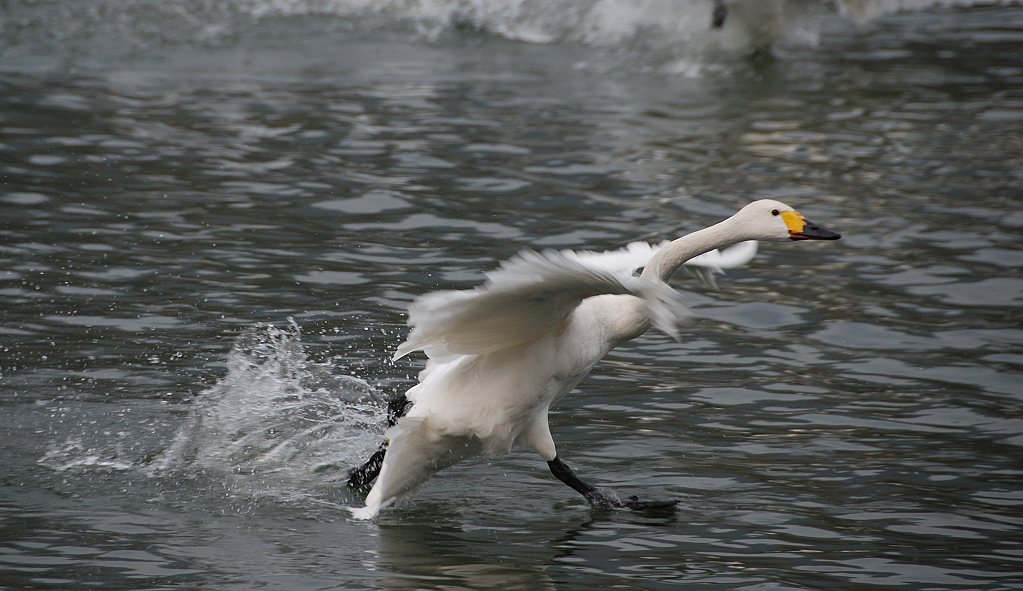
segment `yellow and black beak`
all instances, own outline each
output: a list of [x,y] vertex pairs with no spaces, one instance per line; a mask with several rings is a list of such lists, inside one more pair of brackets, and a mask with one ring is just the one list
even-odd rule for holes
[[787,211],[780,214],[787,227],[789,232],[789,236],[791,240],[836,240],[841,238],[841,235],[837,233],[817,225],[809,221],[799,213],[795,211]]

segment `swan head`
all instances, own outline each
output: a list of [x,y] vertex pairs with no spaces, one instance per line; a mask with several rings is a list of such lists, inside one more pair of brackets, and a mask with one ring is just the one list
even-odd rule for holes
[[762,199],[748,204],[733,216],[731,221],[738,226],[739,231],[750,236],[749,239],[770,240],[836,240],[840,238],[839,234],[811,222],[789,205],[773,199]]

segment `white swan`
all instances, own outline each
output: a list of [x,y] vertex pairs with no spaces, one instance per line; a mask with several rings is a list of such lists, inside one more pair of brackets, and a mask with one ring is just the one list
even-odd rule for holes
[[357,489],[373,482],[363,507],[350,509],[356,518],[374,518],[381,509],[408,495],[438,470],[474,455],[506,453],[515,447],[533,450],[548,462],[552,473],[597,506],[639,509],[673,507],[676,502],[644,503],[634,498],[619,500],[580,480],[559,457],[548,424],[548,409],[571,390],[609,350],[655,327],[677,337],[679,320],[688,315],[677,293],[664,281],[689,260],[706,280],[722,268],[746,263],[756,251],[755,241],[715,254],[714,249],[742,241],[836,239],[839,235],[811,223],[789,206],[771,199],[750,203],[725,221],[656,247],[638,243],[611,253],[524,252],[503,265],[477,290],[437,292],[420,297],[410,306],[408,323],[414,328],[395,353],[395,358],[423,349],[430,358],[416,385],[393,405],[394,423],[386,434],[387,443],[368,463],[353,472],[348,484]]

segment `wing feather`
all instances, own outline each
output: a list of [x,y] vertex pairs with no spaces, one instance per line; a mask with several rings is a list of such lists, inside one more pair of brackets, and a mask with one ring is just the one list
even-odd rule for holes
[[[635,275],[666,242],[658,245],[636,241],[621,249],[605,252],[542,251],[523,251],[488,274],[485,285],[472,290],[435,292],[419,297],[410,305],[408,323],[413,328],[407,340],[398,347],[393,359],[398,359],[416,350],[424,349],[432,359],[452,355],[483,354],[527,343],[557,330],[580,302],[589,297],[605,294],[629,294],[642,298],[646,303],[654,326],[674,337],[678,334],[678,323],[689,315],[678,293],[663,282],[640,278]],[[714,275],[749,262],[756,254],[757,242],[748,241],[721,251],[714,250],[692,259],[685,264],[703,282],[716,287]]]
[[398,347],[394,357],[398,359],[415,350],[424,349],[433,357],[449,354],[482,354],[527,343],[558,330],[575,307],[585,298],[605,294],[631,294],[646,300],[654,325],[670,334],[677,334],[677,321],[688,315],[679,294],[664,283],[634,276],[631,269],[623,271],[620,265],[608,266],[573,252],[548,250],[542,252],[524,251],[487,275],[487,283],[475,290],[434,292],[416,299],[410,306],[408,323],[413,329],[407,340]]
[[685,268],[703,283],[717,290],[715,275],[723,274],[725,269],[742,267],[746,265],[755,257],[758,247],[758,242],[753,240],[738,243],[722,250],[717,249],[709,251],[691,259],[684,264]]

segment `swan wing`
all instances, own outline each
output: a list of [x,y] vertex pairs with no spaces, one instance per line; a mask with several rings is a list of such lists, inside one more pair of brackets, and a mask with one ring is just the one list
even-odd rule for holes
[[634,276],[630,261],[593,258],[590,253],[546,250],[542,252],[524,251],[487,275],[487,283],[473,290],[436,292],[419,297],[410,305],[408,323],[413,328],[407,340],[398,347],[393,358],[398,359],[415,350],[424,349],[431,358],[453,355],[479,355],[528,343],[559,330],[568,316],[583,299],[602,294],[630,294],[641,298],[646,302],[651,319],[655,326],[673,336],[677,336],[677,323],[689,313],[681,302],[681,296],[665,283]]
[[575,256],[584,264],[603,267],[616,273],[630,274],[645,266],[655,252],[669,242],[654,245],[644,242],[633,242],[622,248],[604,252],[586,251],[575,252]]
[[715,249],[697,256],[683,263],[687,270],[704,284],[717,289],[715,275],[723,274],[725,269],[736,268],[747,265],[756,255],[758,248],[758,243],[754,239],[735,244],[723,249]]
[[758,248],[758,243],[755,239],[735,244],[723,249],[715,249],[694,257],[686,262],[685,266],[694,267],[715,268],[719,270],[741,267],[749,263],[756,255]]
[[[757,241],[751,240],[738,243],[723,249],[715,249],[694,257],[683,265],[703,283],[717,289],[715,275],[723,274],[725,269],[736,268],[747,265],[756,255],[758,247]],[[656,245],[652,245],[644,242],[634,242],[621,249],[604,252],[578,252],[579,259],[589,264],[601,265],[618,272],[630,273],[645,266],[652,256],[661,248],[670,242],[666,241]]]

